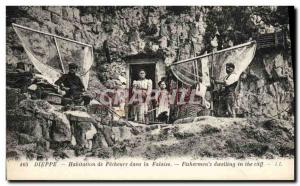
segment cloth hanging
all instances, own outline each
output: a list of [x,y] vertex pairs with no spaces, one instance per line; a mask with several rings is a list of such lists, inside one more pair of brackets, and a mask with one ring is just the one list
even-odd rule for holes
[[14,24],[13,27],[16,33],[19,38],[24,49],[29,59],[32,63],[37,71],[41,73],[44,78],[52,85],[64,72],[63,71],[64,68],[68,73],[68,64],[72,63],[76,63],[78,66],[78,74],[82,81],[85,89],[87,89],[89,80],[89,71],[92,66],[93,62],[93,51],[92,47],[84,44],[81,44],[75,41],[62,39],[57,36],[32,30],[32,29],[17,25]]
[[[187,85],[192,86],[198,82],[195,80],[199,78],[193,69],[196,68],[201,69],[202,79],[203,83],[208,86],[210,83],[209,76],[212,76],[219,80],[223,79],[226,75],[225,67],[226,63],[230,62],[235,65],[235,73],[239,76],[249,66],[251,62],[254,57],[256,49],[256,42],[250,42],[243,44],[226,49],[219,52],[215,52],[214,55],[204,55],[204,57],[200,57],[196,59],[191,58],[190,62],[187,58],[187,61],[182,63],[171,65],[171,69],[174,75],[178,80]],[[194,61],[197,60],[197,65],[195,68]]]
[[[32,48],[34,48],[36,52],[37,53],[38,53],[38,49],[35,45],[35,38],[40,37],[37,35],[31,35],[30,36],[28,32],[22,32],[19,28],[15,27],[13,27],[16,33],[19,38],[24,49],[28,57],[34,66],[43,76],[50,84],[54,85],[54,82],[62,75],[62,71],[58,69],[58,64],[57,67],[54,63],[53,66],[51,66],[40,59],[38,59],[39,56],[34,53]],[[51,55],[50,53],[46,53],[47,57],[48,55],[50,59],[55,59],[55,55]],[[48,41],[52,38],[44,38],[44,43]],[[49,50],[51,48],[53,49],[50,45],[47,45]],[[24,36],[29,35],[28,38]],[[29,45],[31,42],[31,46]]]

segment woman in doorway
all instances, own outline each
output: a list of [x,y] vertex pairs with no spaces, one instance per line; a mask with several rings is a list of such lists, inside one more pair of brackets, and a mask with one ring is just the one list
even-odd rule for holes
[[135,121],[148,124],[149,120],[148,115],[149,106],[148,99],[146,99],[150,97],[152,89],[152,80],[150,79],[146,79],[146,72],[144,69],[140,69],[142,70],[139,70],[139,80],[134,80],[133,83],[133,93],[138,95],[139,97],[141,96],[142,98],[143,99],[134,104],[134,111]]

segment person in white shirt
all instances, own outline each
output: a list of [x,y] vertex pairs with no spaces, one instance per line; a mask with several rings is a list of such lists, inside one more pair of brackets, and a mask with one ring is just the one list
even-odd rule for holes
[[235,106],[236,108],[236,95],[235,91],[238,83],[239,76],[234,72],[235,66],[233,63],[227,63],[226,66],[226,70],[227,76],[222,80],[217,80],[213,81],[217,84],[220,84],[224,86],[224,90],[223,92],[226,108],[227,113],[229,117],[236,117]]
[[141,69],[139,72],[139,80],[134,80],[133,83],[133,92],[138,93],[136,94],[141,94],[142,98],[142,102],[135,104],[134,109],[135,121],[144,123],[148,123],[148,114],[149,106],[147,102],[147,97],[150,96],[152,89],[152,80],[150,79],[146,79],[146,73],[144,69]]

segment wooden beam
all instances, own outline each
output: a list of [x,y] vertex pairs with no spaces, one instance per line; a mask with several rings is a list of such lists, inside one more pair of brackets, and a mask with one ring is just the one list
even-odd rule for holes
[[78,44],[90,47],[94,47],[91,45],[87,44],[77,41],[70,39],[55,35],[56,34],[51,34],[49,33],[36,30],[32,29],[28,27],[23,26],[13,23],[12,22],[13,27],[17,27],[23,29],[32,31],[38,33],[50,36],[64,40]]
[[253,41],[249,42],[239,45],[225,49],[214,52],[213,52],[199,56],[184,60],[176,62],[171,64],[170,66],[175,65],[177,65],[183,63],[189,62],[194,60],[203,58],[208,56],[213,55],[227,51],[233,50],[239,48],[250,45],[251,44],[256,43],[256,41]]
[[59,47],[57,41],[55,37],[54,38],[56,47],[60,61],[62,69],[64,74],[66,73],[64,67],[60,53]]

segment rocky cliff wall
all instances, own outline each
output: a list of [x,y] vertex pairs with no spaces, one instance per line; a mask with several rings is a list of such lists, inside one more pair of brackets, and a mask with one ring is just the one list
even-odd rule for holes
[[[221,48],[231,44],[238,44],[249,39],[250,34],[241,36],[246,37],[238,40],[236,34],[220,37],[231,28],[239,29],[239,25],[229,25],[232,21],[228,19],[228,24],[219,20],[218,16],[226,11],[219,7],[100,7],[7,7],[7,63],[14,64],[21,60],[29,61],[10,23],[15,23],[35,29],[51,33],[93,45],[95,61],[91,75],[90,89],[98,89],[102,87],[102,83],[117,80],[115,74],[119,74],[124,70],[126,62],[123,57],[140,54],[160,56],[167,65],[174,61],[188,58],[197,54],[212,50],[213,47]],[[293,114],[293,105],[294,96],[292,64],[290,48],[274,50],[268,50],[261,52],[257,52],[256,56],[240,84],[240,92],[239,110],[244,113],[259,115],[279,116],[283,111],[286,119]],[[257,27],[256,33],[274,32],[276,26],[265,24],[261,21],[257,23],[258,16],[252,15],[244,18],[242,23],[253,27]],[[212,26],[211,20],[217,21]]]

